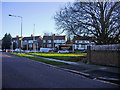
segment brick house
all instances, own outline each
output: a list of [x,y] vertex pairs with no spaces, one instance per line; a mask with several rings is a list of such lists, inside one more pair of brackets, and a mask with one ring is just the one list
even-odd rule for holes
[[51,36],[43,36],[43,48],[54,48],[58,46],[58,45],[65,44],[66,41],[65,36],[55,36],[55,34]]
[[87,49],[88,44],[89,45],[91,45],[95,44],[93,41],[92,37],[85,36],[77,37],[79,36],[74,36],[73,40],[72,41],[73,44],[75,49],[79,50],[83,50]]
[[[15,42],[17,46],[15,47],[19,48],[21,45],[23,50],[31,50],[37,48],[35,49],[40,49],[41,46],[42,48],[42,37],[40,36],[35,36],[34,38],[32,34],[31,37],[21,37],[23,38],[16,36],[18,37],[12,38],[12,42]],[[22,41],[22,45],[21,44]]]

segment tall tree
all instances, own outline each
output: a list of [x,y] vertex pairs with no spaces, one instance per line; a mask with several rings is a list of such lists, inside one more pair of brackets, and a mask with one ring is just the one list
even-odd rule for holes
[[2,49],[10,49],[11,47],[11,35],[6,33],[3,38],[2,41]]
[[56,12],[56,15],[54,17],[56,23],[57,29],[58,30],[60,30],[64,32],[70,32],[74,35],[79,36],[83,36],[83,35],[87,36],[91,36],[95,38],[95,43],[98,44],[103,44],[116,43],[120,43],[120,2],[75,2],[72,4],[70,4],[61,9],[60,11]]

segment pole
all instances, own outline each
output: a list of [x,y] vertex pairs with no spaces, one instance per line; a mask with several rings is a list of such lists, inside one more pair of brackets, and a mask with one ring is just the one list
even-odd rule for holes
[[34,23],[33,35],[33,40],[34,44],[33,42],[33,48],[36,53],[36,49],[35,45],[36,47],[35,42],[35,25]]
[[20,17],[21,19],[21,43],[20,52],[21,54],[22,44],[22,17]]

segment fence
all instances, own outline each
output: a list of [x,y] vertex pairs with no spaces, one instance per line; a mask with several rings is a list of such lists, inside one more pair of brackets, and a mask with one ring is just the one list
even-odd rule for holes
[[113,44],[111,45],[98,45],[88,46],[87,50],[88,52],[88,63],[91,63],[105,65],[116,66],[120,66],[120,44]]

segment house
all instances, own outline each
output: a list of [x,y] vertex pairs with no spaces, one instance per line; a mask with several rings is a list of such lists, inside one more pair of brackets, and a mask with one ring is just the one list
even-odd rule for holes
[[15,48],[20,48],[21,44],[21,40],[20,42],[21,37],[17,36],[13,38],[12,39],[13,47],[15,42]]
[[75,36],[74,37],[72,41],[73,45],[74,45],[74,49],[80,50],[84,50],[88,48],[87,47],[88,45],[92,45],[95,44],[93,41],[92,37],[84,36],[79,36],[81,37]]
[[40,36],[35,36],[31,35],[30,37],[18,37],[18,36],[14,38],[12,38],[13,44],[15,41],[16,45],[17,49],[18,48],[22,47],[23,50],[29,50],[36,49],[40,49],[41,46],[42,48],[42,37]]
[[55,34],[51,36],[43,36],[43,48],[54,48],[58,46],[59,45],[65,44],[66,41],[65,36],[56,36]]

